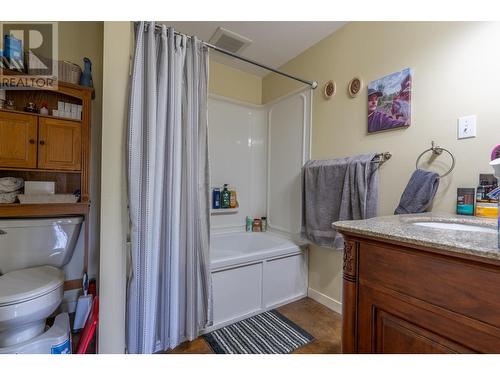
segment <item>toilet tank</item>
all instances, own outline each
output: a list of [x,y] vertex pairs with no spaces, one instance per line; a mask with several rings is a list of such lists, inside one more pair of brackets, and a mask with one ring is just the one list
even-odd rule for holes
[[69,217],[65,218],[23,219],[0,220],[0,275],[14,270],[45,265],[51,265],[60,268],[67,264],[70,260],[72,256],[79,236],[83,218],[81,217]]

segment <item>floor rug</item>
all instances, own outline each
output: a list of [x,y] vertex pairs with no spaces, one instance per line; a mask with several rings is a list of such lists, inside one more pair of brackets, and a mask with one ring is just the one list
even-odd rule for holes
[[287,354],[304,345],[312,341],[314,337],[294,323],[275,310],[272,310],[243,320],[211,332],[203,336],[213,350],[217,354]]

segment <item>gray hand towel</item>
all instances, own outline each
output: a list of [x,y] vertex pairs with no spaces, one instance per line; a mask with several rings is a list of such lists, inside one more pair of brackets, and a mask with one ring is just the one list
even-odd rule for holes
[[438,173],[417,169],[412,175],[401,197],[400,202],[394,213],[395,214],[408,214],[425,212],[431,204],[438,188],[440,178]]
[[371,162],[376,154],[368,154],[351,157],[329,160],[313,160],[306,163],[302,169],[303,189],[302,238],[321,246],[339,249],[343,249],[343,238],[332,227],[332,223],[339,220],[352,220],[369,218],[376,216],[378,199],[378,163]]

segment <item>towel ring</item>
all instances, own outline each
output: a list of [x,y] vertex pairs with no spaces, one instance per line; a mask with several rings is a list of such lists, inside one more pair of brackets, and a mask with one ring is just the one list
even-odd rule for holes
[[442,175],[439,175],[440,179],[446,176],[451,173],[455,166],[456,161],[454,155],[448,150],[439,146],[436,146],[434,141],[432,141],[431,146],[432,147],[422,152],[418,157],[416,161],[416,168],[418,169],[419,162],[423,155],[428,152],[430,151],[435,155],[441,155],[443,151],[447,152],[450,156],[452,161],[452,164],[450,168],[447,172]]

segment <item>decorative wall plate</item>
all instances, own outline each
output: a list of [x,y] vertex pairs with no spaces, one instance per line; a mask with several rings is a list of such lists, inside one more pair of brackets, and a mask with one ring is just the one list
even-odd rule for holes
[[354,77],[349,83],[348,88],[348,92],[349,94],[352,98],[356,97],[361,90],[363,86],[363,81],[358,77]]
[[324,94],[327,99],[331,98],[332,97],[336,94],[336,84],[334,81],[330,80],[325,84],[324,89]]

